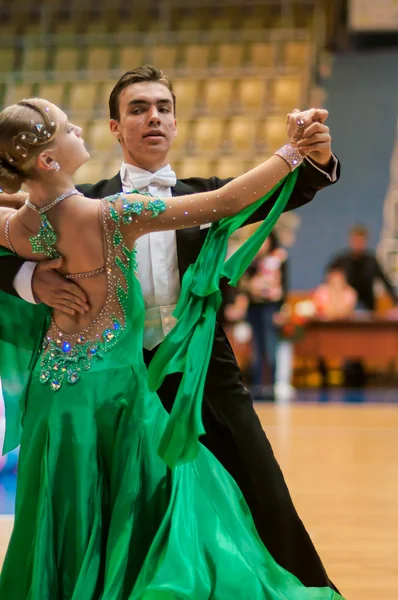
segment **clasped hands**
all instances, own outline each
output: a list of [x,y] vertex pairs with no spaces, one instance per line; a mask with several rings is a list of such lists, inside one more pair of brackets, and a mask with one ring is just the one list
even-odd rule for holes
[[295,110],[287,115],[287,132],[289,139],[293,139],[297,129],[297,121],[301,119],[304,123],[304,130],[299,141],[296,144],[299,150],[319,166],[324,167],[328,165],[332,157],[330,129],[325,123],[328,116],[328,111],[324,109],[311,108],[311,109],[304,111]]

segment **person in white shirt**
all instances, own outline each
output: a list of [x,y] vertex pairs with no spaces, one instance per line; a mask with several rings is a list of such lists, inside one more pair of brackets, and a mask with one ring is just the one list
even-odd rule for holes
[[[236,360],[222,328],[217,325],[203,403],[203,422],[207,434],[201,439],[236,480],[251,510],[259,535],[277,562],[295,575],[307,586],[329,586],[336,589],[328,577],[309,536],[295,509],[281,471],[255,412],[249,391],[244,387]],[[109,100],[111,133],[118,139],[124,157],[120,172],[110,179],[77,187],[88,197],[98,198],[133,189],[161,197],[177,196],[218,189],[231,180],[214,177],[179,180],[169,164],[168,155],[177,134],[176,100],[171,83],[162,71],[152,66],[144,66],[125,73],[115,85]],[[180,293],[180,281],[187,268],[196,260],[208,231],[205,227],[191,227],[184,230],[164,232],[153,232],[140,238],[137,245],[138,273],[146,303],[146,318],[143,344],[145,361],[148,365],[158,346],[174,325],[172,313]],[[86,310],[86,299],[75,282],[63,280],[51,263],[37,266],[33,263],[24,263],[16,257],[1,258],[0,290],[19,295],[28,301],[40,300],[53,307],[70,312]],[[324,122],[328,115],[327,111],[313,109],[313,122],[305,131],[299,146],[308,154],[289,201],[286,210],[294,209],[312,200],[317,191],[337,181],[339,174],[339,163],[332,153],[329,129]],[[166,409],[170,411],[180,379],[178,375],[167,376],[158,393]],[[271,199],[251,217],[250,223],[263,220],[272,208],[275,199]]]

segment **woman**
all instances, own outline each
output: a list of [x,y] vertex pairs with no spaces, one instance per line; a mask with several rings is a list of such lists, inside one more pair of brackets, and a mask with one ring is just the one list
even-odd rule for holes
[[[15,525],[0,580],[1,600],[84,600],[128,600],[262,598],[319,599],[339,597],[330,589],[306,588],[273,561],[256,534],[249,512],[235,483],[211,454],[202,447],[170,469],[158,453],[174,465],[165,435],[171,422],[156,394],[150,391],[142,354],[143,302],[137,277],[134,243],[141,234],[158,229],[177,229],[226,217],[259,199],[303,160],[296,146],[288,143],[269,161],[219,191],[163,200],[132,194],[120,194],[100,201],[84,198],[73,189],[72,175],[89,158],[78,128],[70,124],[64,112],[44,100],[32,99],[13,105],[0,114],[0,187],[9,192],[17,191],[23,181],[29,192],[28,204],[16,212],[6,208],[0,210],[0,244],[30,260],[62,255],[67,276],[77,278],[89,298],[89,312],[72,317],[55,311],[45,326],[42,346],[33,357],[29,382],[21,401],[23,420]],[[297,119],[305,114],[289,119],[288,138],[295,136]]]
[[328,268],[326,273],[325,282],[317,287],[314,292],[313,297],[317,317],[326,320],[332,320],[349,318],[353,315],[357,302],[357,292],[348,284],[345,271],[343,267],[337,264],[333,264]]
[[[356,291],[348,284],[345,269],[341,264],[335,263],[326,268],[325,281],[314,290],[313,299],[316,317],[323,320],[333,320],[348,319],[353,316],[358,299]],[[361,362],[353,361],[346,361],[344,368],[346,383],[349,387],[350,377],[354,371],[354,384],[361,382],[363,386],[365,379],[365,373]],[[329,385],[329,371],[327,363],[324,358],[318,357],[318,369],[321,376],[321,387],[326,389]]]
[[253,383],[259,391],[263,389],[265,383],[274,383],[275,375],[276,354],[278,339],[278,331],[275,325],[275,317],[279,312],[286,298],[287,290],[287,252],[281,247],[275,233],[271,232],[260,249],[255,259],[242,280],[242,289],[246,292],[248,299],[248,307],[247,318],[252,327],[254,348]]

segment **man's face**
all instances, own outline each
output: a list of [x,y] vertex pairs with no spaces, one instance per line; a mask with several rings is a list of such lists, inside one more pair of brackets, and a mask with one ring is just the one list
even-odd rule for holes
[[125,161],[151,171],[157,170],[168,163],[167,155],[176,135],[177,130],[172,97],[171,93],[166,86],[158,82],[144,82],[130,85],[122,91],[119,100],[120,121],[112,120],[110,124],[112,133],[117,137],[121,144]]
[[361,235],[363,234],[352,233],[349,238],[350,248],[354,251],[352,252],[359,253],[364,252],[367,246],[367,240],[366,236]]

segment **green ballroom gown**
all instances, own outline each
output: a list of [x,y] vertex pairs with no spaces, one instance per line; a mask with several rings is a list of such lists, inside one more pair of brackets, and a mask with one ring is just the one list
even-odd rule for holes
[[[223,220],[212,227],[197,263],[187,272],[176,313],[178,324],[164,341],[148,371],[142,357],[144,302],[136,273],[136,253],[124,247],[113,197],[103,200],[103,217],[107,243],[108,300],[94,324],[76,337],[59,331],[46,307],[29,305],[5,294],[0,294],[0,373],[3,383],[7,425],[5,452],[21,442],[14,527],[0,578],[0,600],[335,600],[342,597],[329,588],[307,588],[275,562],[259,538],[249,510],[236,483],[198,438],[203,432],[201,420],[201,400],[217,309],[221,301],[219,278],[226,274],[234,284],[265,238],[287,202],[297,174],[293,174],[284,181],[277,205],[255,235],[226,263],[227,237],[249,217],[259,203],[246,208],[240,215]],[[166,413],[155,391],[168,372],[182,371],[183,380],[171,414]],[[138,204],[126,201],[124,218],[126,223]]]

